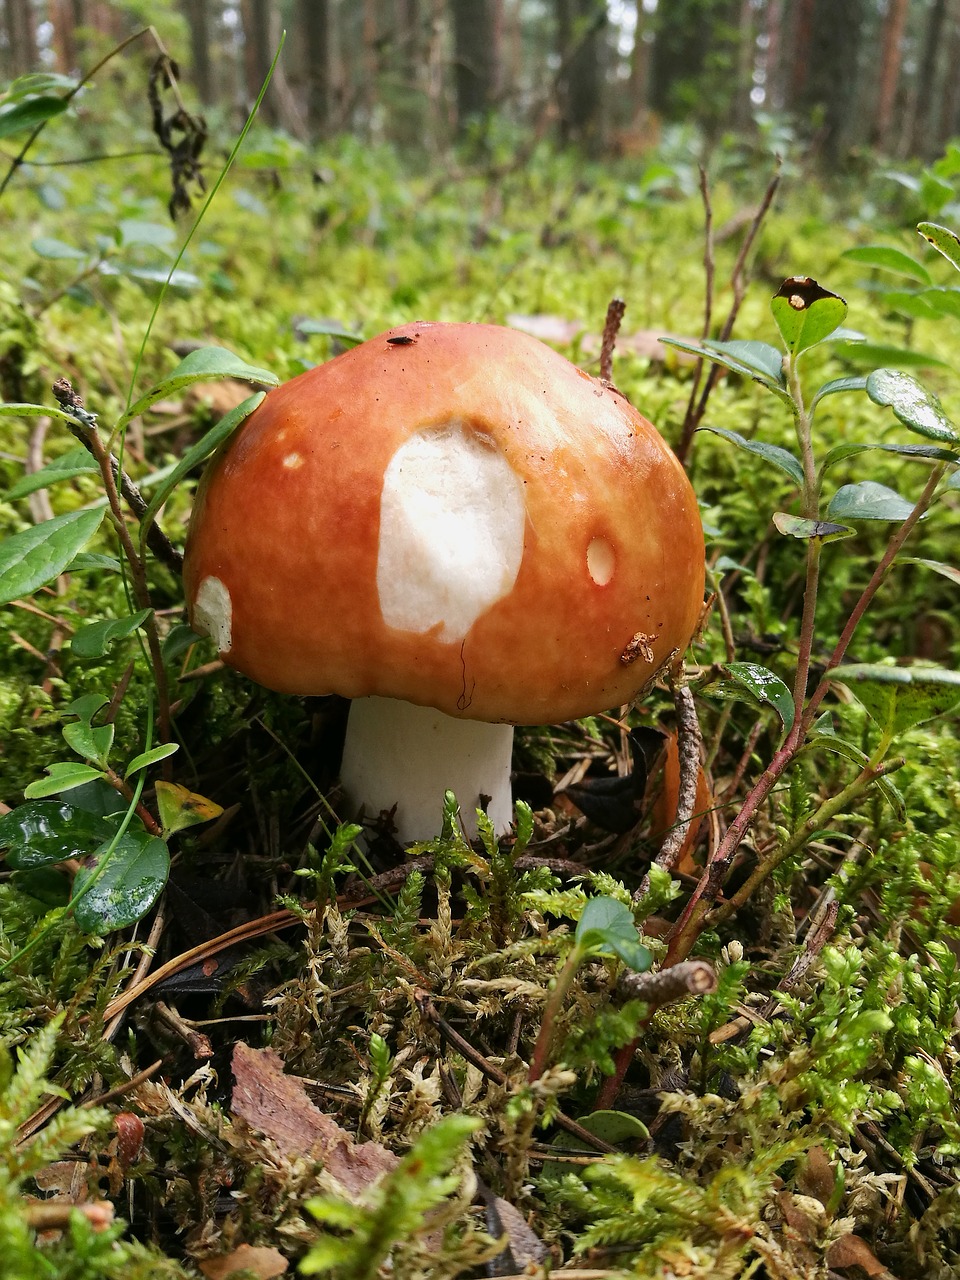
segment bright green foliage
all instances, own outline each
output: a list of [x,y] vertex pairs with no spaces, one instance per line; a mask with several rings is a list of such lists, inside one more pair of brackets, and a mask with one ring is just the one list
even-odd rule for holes
[[[443,1215],[427,1218],[454,1194],[463,1176],[454,1170],[465,1144],[481,1126],[481,1121],[466,1115],[449,1115],[426,1131],[396,1168],[384,1177],[365,1197],[365,1202],[331,1196],[317,1197],[307,1203],[311,1213],[324,1227],[336,1229],[323,1234],[299,1265],[304,1274],[332,1276],[336,1280],[373,1280],[394,1252],[398,1255],[393,1269],[403,1274],[403,1268],[430,1252],[437,1253],[440,1239],[452,1253],[457,1247],[443,1239],[447,1234]],[[474,1232],[474,1256],[480,1252],[475,1245],[480,1239]],[[433,1243],[425,1236],[428,1231],[434,1235]]]

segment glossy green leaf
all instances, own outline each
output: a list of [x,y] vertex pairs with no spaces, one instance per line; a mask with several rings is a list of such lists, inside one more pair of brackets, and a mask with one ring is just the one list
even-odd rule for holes
[[941,562],[928,559],[912,557],[898,557],[897,564],[912,564],[926,568],[950,580],[960,586],[960,568]]
[[960,444],[960,436],[944,412],[937,396],[925,388],[913,377],[897,369],[881,368],[870,374],[867,379],[867,393],[875,403],[892,408],[895,415],[905,426],[926,438]]
[[886,486],[873,481],[864,481],[859,483],[842,486],[834,495],[828,506],[827,515],[832,520],[860,519],[884,521],[904,521],[913,511],[914,505]]
[[6,498],[12,501],[54,484],[88,474],[99,474],[99,468],[93,461],[88,451],[81,446],[66,453],[35,472],[25,475],[7,491]]
[[[100,935],[129,926],[141,918],[152,906],[165,886],[169,872],[169,853],[163,840],[143,832],[127,831],[110,851],[111,842],[106,842],[95,852],[92,865],[82,869],[75,878],[72,901],[76,904],[74,913],[77,924],[85,932]],[[108,860],[102,870],[100,863],[105,856]]]
[[28,799],[40,799],[71,790],[84,784],[103,777],[102,771],[87,765],[72,761],[55,763],[46,767],[47,777],[29,784],[24,790],[24,796]]
[[57,578],[98,529],[105,513],[100,508],[73,512],[56,517],[15,534],[0,543],[0,604],[28,595]]
[[960,270],[960,237],[953,231],[941,225],[931,222],[921,222],[917,228],[919,234],[950,262],[956,269]]
[[821,342],[841,326],[847,314],[847,304],[842,297],[824,288],[810,277],[791,277],[786,280],[771,301],[771,310],[786,347],[793,355],[797,355]]
[[175,743],[168,743],[157,746],[134,757],[128,764],[124,776],[126,780],[137,772],[171,756],[179,750],[179,745]]
[[30,131],[66,110],[68,103],[65,98],[44,95],[26,99],[11,106],[0,106],[0,140],[21,132]]
[[793,696],[785,683],[774,673],[761,665],[743,662],[725,663],[720,669],[726,679],[712,689],[722,697],[745,700],[764,708],[773,708],[785,729],[792,724],[795,713]]
[[746,451],[761,457],[776,466],[787,474],[799,485],[803,485],[803,472],[801,463],[794,455],[784,448],[762,441],[753,440],[726,429],[709,426],[701,428],[722,437]]
[[119,560],[115,557],[100,553],[91,553],[83,552],[76,556],[67,567],[66,572],[70,573],[93,572],[99,573],[104,572],[119,572],[121,566]]
[[70,643],[74,654],[85,659],[102,657],[115,642],[128,636],[137,630],[150,615],[152,611],[148,607],[129,617],[105,620],[80,626]]
[[855,529],[845,525],[827,521],[817,521],[783,512],[775,512],[772,517],[774,525],[780,533],[802,540],[818,538],[825,543],[841,540],[856,534]]
[[162,506],[187,474],[197,467],[221,445],[263,401],[265,393],[259,392],[250,396],[228,413],[195,444],[185,452],[179,462],[169,473],[153,495],[141,518],[141,545],[145,545],[147,534]]
[[641,944],[632,911],[623,903],[610,897],[590,898],[585,905],[575,932],[575,940],[578,948],[591,954],[616,955],[630,968],[638,972],[646,971],[652,963],[652,954]]
[[264,369],[250,365],[232,352],[216,346],[208,346],[189,353],[172,372],[134,404],[125,416],[129,419],[141,413],[157,400],[168,397],[195,383],[227,378],[275,387],[279,381],[276,375]]
[[885,733],[896,735],[948,712],[960,705],[960,672],[940,668],[884,666],[877,664],[854,664],[839,667],[830,672],[830,677],[848,686]]
[[872,268],[907,276],[924,284],[931,284],[931,278],[925,267],[903,251],[893,247],[881,245],[869,245],[846,250],[840,257]]
[[731,340],[723,342],[714,340],[707,340],[704,344],[709,351],[720,353],[744,366],[747,372],[760,375],[775,385],[784,386],[782,353],[774,346],[760,341],[750,340]]
[[92,692],[80,696],[64,708],[64,714],[77,716],[80,721],[89,723],[101,708],[107,704],[109,700],[103,693]]
[[6,865],[13,869],[33,868],[87,855],[112,836],[114,830],[106,820],[64,801],[30,800],[0,818],[0,848],[7,848]]

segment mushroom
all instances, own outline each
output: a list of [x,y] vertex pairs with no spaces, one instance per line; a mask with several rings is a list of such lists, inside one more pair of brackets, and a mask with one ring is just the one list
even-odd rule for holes
[[509,775],[514,724],[551,724],[627,703],[687,647],[700,615],[704,578],[703,536],[695,496],[682,468],[658,432],[619,394],[529,335],[498,326],[417,322],[388,331],[274,389],[212,460],[198,491],[185,553],[184,576],[191,625],[213,638],[224,661],[270,689],[302,695],[336,693],[352,698],[342,772],[346,795],[372,813],[396,807],[397,836],[404,841],[435,835],[444,790],[454,790],[468,818],[483,798],[496,830],[508,829],[512,812]]

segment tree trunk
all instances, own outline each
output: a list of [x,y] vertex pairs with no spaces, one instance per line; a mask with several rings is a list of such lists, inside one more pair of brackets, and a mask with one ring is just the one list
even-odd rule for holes
[[216,99],[213,83],[210,49],[210,20],[208,0],[182,0],[182,8],[189,27],[192,71],[193,83],[202,102],[206,105],[211,105]]
[[[247,96],[251,103],[255,100],[269,71],[273,54],[271,7],[269,0],[243,0],[241,9],[244,37],[244,62]],[[261,105],[261,117],[267,124],[274,125],[278,124],[278,112],[275,94],[268,90]]]
[[56,70],[62,74],[69,74],[77,70],[79,63],[76,33],[76,17],[74,4],[69,0],[52,0],[48,10],[53,29],[53,40],[56,56]]
[[471,123],[488,115],[495,103],[498,86],[500,64],[496,0],[451,0],[454,41],[454,75],[458,132],[463,132]]
[[903,41],[909,0],[889,0],[883,28],[878,94],[872,141],[881,150],[887,150],[889,145],[902,57]]
[[30,0],[6,0],[5,10],[8,49],[11,75],[15,78],[29,73],[38,69],[39,58],[36,40],[35,19]]
[[911,126],[909,132],[909,150],[911,154],[931,155],[935,123],[932,118],[935,99],[934,89],[937,78],[938,55],[943,41],[945,21],[947,14],[947,0],[933,0],[927,24],[919,67],[916,78],[916,88],[911,100]]
[[[717,134],[728,124],[736,102],[740,28],[744,12],[742,0],[670,0],[669,4],[658,4],[651,62],[651,105],[667,120],[698,120],[710,134]],[[752,75],[753,51],[748,49]]]
[[854,111],[858,84],[858,58],[866,0],[814,0],[805,81],[796,106],[808,112],[817,131],[819,144],[826,160],[832,164],[838,159],[847,140],[851,122],[857,117]]
[[299,30],[302,44],[306,90],[306,115],[309,134],[313,138],[321,137],[329,129],[332,113],[332,36],[329,0],[299,0]]
[[954,0],[950,31],[947,40],[947,63],[948,73],[940,105],[939,132],[939,146],[941,149],[956,131],[960,113],[960,80],[954,72],[960,58],[960,0]]
[[650,20],[641,0],[635,0],[636,21],[633,46],[630,58],[629,94],[631,106],[631,120],[635,123],[643,119],[647,112],[650,68],[650,44],[646,38]]
[[602,130],[602,47],[606,21],[606,0],[556,0],[556,20],[560,66],[558,83],[561,141],[596,142],[600,137]]

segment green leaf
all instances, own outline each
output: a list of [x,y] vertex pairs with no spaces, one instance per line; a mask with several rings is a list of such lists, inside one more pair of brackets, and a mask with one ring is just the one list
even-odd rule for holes
[[960,270],[960,237],[953,231],[943,226],[930,222],[920,222],[917,228],[920,235],[925,239],[957,269]]
[[136,245],[146,245],[166,251],[171,251],[176,241],[176,232],[170,225],[132,219],[124,219],[119,222],[117,230],[120,243],[125,246]]
[[[831,732],[809,735],[801,749],[801,753],[821,749],[837,754],[856,764],[860,770],[869,763],[869,756],[855,745],[840,738],[837,734]],[[876,785],[898,820],[904,821],[906,817],[905,799],[891,778],[883,776],[876,780]]]
[[775,673],[760,665],[743,662],[725,663],[720,669],[727,678],[714,688],[721,697],[742,699],[764,708],[771,706],[785,728],[792,724],[795,714],[794,700],[788,687]]
[[940,668],[883,666],[878,664],[853,664],[836,668],[829,673],[831,679],[839,681],[851,688],[860,702],[885,733],[896,735],[926,721],[947,713],[960,705],[960,672]]
[[155,747],[136,756],[129,762],[124,776],[125,780],[137,772],[172,755],[179,750],[179,743],[167,743]]
[[146,608],[129,617],[107,620],[86,624],[78,629],[71,642],[71,648],[74,654],[85,659],[102,657],[115,642],[135,632],[151,614],[152,609]]
[[[71,902],[75,903],[75,918],[79,927],[87,933],[100,935],[132,925],[149,910],[165,886],[169,871],[169,853],[163,840],[143,832],[128,831],[116,843],[110,853],[111,841],[107,841],[93,854],[93,866],[82,868],[75,878]],[[101,860],[108,857],[105,867],[101,868]]]
[[[732,371],[757,381],[786,401],[790,400],[779,365],[781,361],[780,353],[774,348],[762,343],[731,343],[709,342],[702,344],[661,336],[660,341],[664,344],[719,364]],[[772,372],[772,358],[766,357],[765,352],[773,352],[777,359],[778,371],[775,376]],[[741,354],[735,354],[726,348],[735,348]],[[744,353],[750,357],[749,364],[743,357]],[[741,350],[745,348],[754,348],[746,353]],[[756,348],[763,349],[759,353]]]
[[630,968],[638,972],[646,971],[652,963],[651,953],[640,943],[639,935],[632,912],[624,903],[609,897],[590,898],[585,905],[575,932],[575,943],[581,951],[593,954],[616,955]]
[[864,390],[866,386],[866,375],[858,375],[834,379],[822,385],[815,394],[811,402],[811,409],[815,408],[820,401],[827,396],[843,392]]
[[59,482],[87,474],[99,474],[99,468],[92,460],[88,451],[81,446],[52,461],[35,472],[25,475],[7,491],[7,500],[15,500]]
[[13,535],[0,543],[0,605],[31,594],[60,575],[71,561],[96,532],[105,512],[99,508],[73,512],[59,516]]
[[145,545],[147,534],[160,509],[185,476],[200,464],[222,444],[260,404],[266,396],[263,391],[250,396],[227,414],[181,457],[179,462],[157,489],[141,517],[140,530],[141,545]]
[[864,481],[854,484],[846,485],[837,490],[829,504],[826,515],[832,519],[860,519],[884,521],[902,521],[912,514],[914,505],[886,486],[873,481]]
[[87,253],[73,245],[53,237],[38,237],[31,242],[31,247],[36,254],[42,258],[52,260],[86,261],[88,257]]
[[801,463],[794,455],[784,448],[761,441],[752,440],[727,429],[706,426],[700,429],[708,431],[730,441],[746,451],[759,456],[776,466],[787,474],[799,485],[803,485],[803,472]]
[[277,386],[280,380],[272,372],[248,364],[234,353],[216,346],[208,346],[189,353],[171,373],[136,402],[124,416],[128,419],[137,416],[157,400],[167,397],[194,383],[229,378],[271,386]]
[[817,521],[782,512],[775,512],[772,517],[774,525],[780,533],[802,540],[820,538],[825,543],[841,540],[856,534],[856,530],[848,526],[826,521]]
[[914,367],[926,367],[945,366],[947,362],[940,358],[929,353],[883,344],[866,341],[839,341],[834,346],[834,352],[838,357],[855,363],[873,366]]
[[156,796],[161,825],[167,835],[194,825],[204,823],[220,816],[223,812],[222,807],[214,802],[189,790],[181,785],[159,780],[156,784]]
[[7,848],[6,864],[12,869],[34,868],[86,855],[113,835],[113,830],[107,821],[66,802],[36,800],[26,802],[0,818],[0,848]]
[[948,316],[954,319],[960,319],[960,289],[953,287],[938,286],[923,291],[922,296],[936,316]]
[[712,340],[706,340],[705,345],[709,351],[721,353],[744,366],[752,374],[760,374],[762,378],[780,387],[784,386],[782,353],[771,345],[760,341],[748,340],[731,340],[723,342]]
[[868,451],[882,451],[910,458],[925,460],[950,461],[956,458],[955,452],[937,446],[927,445],[875,444],[857,443],[852,442],[835,446],[824,455],[820,469],[822,474],[835,463]]
[[937,573],[960,585],[960,568],[941,562],[927,559],[912,557],[898,557],[897,564],[911,564],[924,567]]
[[77,716],[83,722],[90,723],[99,710],[109,702],[108,697],[102,693],[92,692],[81,696],[70,703],[64,710],[64,714]]
[[771,310],[785,344],[790,352],[795,356],[821,342],[835,331],[844,321],[847,311],[846,300],[824,288],[810,277],[792,277],[785,280],[771,302]]
[[63,736],[68,745],[84,759],[92,762],[105,770],[108,765],[108,755],[114,739],[115,727],[113,723],[97,727],[91,725],[89,721],[79,721],[64,725],[62,731]]
[[960,437],[945,414],[936,395],[926,390],[916,379],[898,370],[880,367],[868,376],[866,389],[871,400],[880,405],[891,407],[896,417],[909,429],[930,439],[960,443]]
[[102,553],[79,553],[66,568],[67,573],[96,572],[119,572],[121,566],[117,558]]
[[102,771],[88,765],[72,762],[59,762],[46,766],[48,777],[29,784],[24,790],[24,796],[28,799],[39,799],[71,790],[93,780],[104,777]]
[[873,268],[907,276],[924,284],[931,284],[931,278],[925,267],[903,251],[893,247],[878,245],[869,245],[843,251],[841,257]]
[[295,327],[297,334],[330,336],[351,344],[358,344],[363,342],[363,336],[351,330],[336,320],[304,318],[296,321]]
[[0,141],[17,133],[31,130],[62,113],[67,108],[68,102],[64,97],[38,96],[19,102],[12,106],[0,106]]

